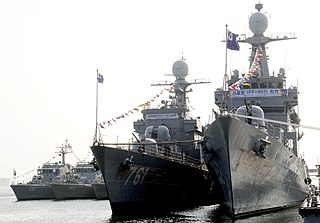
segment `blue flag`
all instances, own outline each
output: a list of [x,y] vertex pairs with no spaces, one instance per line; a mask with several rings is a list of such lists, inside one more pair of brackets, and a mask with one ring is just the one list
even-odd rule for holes
[[238,50],[240,49],[237,39],[238,34],[235,34],[228,30],[227,31],[227,48],[231,50]]
[[98,75],[97,79],[98,83],[103,83],[104,81],[104,79],[103,74],[102,76],[99,72]]

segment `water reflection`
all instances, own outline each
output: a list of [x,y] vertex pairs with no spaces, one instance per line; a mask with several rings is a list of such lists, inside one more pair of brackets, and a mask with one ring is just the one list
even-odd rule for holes
[[207,206],[196,208],[196,209],[180,211],[176,211],[164,214],[152,215],[147,215],[136,217],[138,216],[113,216],[106,222],[109,223],[147,223],[151,222],[154,223],[158,222],[163,223],[188,222],[203,222],[226,223],[234,223],[231,219],[218,213],[218,206],[213,205],[211,206]]
[[247,218],[234,221],[229,217],[220,213],[218,207],[219,206],[211,205],[213,206],[198,207],[200,208],[190,210],[178,211],[167,213],[166,214],[138,216],[127,216],[115,217],[113,216],[104,223],[157,223],[155,222],[164,223],[186,222],[195,223],[203,223],[207,222],[216,223],[293,223],[291,222],[299,223],[303,223],[303,219],[298,213],[298,208],[294,208],[285,210],[278,212]]

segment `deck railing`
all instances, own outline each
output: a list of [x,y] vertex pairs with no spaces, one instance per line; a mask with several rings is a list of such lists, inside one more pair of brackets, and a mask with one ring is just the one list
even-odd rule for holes
[[[110,146],[114,148],[146,154],[157,157],[181,163],[186,165],[195,166],[201,168],[203,163],[201,159],[202,155],[201,156],[202,151],[199,144],[201,140],[193,141],[172,141],[168,142],[148,143],[143,142],[137,143],[139,142],[133,143],[103,143],[102,145],[106,146]],[[199,158],[194,157],[186,155],[186,151],[191,149],[183,149],[191,146],[199,152]],[[151,146],[155,149],[150,149]],[[149,147],[147,150],[144,148]]]

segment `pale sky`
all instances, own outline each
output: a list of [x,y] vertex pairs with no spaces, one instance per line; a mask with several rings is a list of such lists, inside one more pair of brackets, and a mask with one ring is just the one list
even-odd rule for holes
[[[11,177],[14,168],[19,176],[36,168],[53,157],[59,146],[68,138],[76,155],[81,159],[87,157],[95,129],[95,107],[96,69],[104,76],[105,82],[99,85],[99,122],[107,121],[124,113],[151,99],[151,98],[163,88],[150,86],[153,81],[166,80],[171,77],[162,75],[172,73],[172,64],[183,55],[189,67],[188,80],[205,78],[210,80],[212,84],[192,86],[193,92],[190,96],[194,116],[200,116],[203,124],[208,122],[214,103],[214,90],[222,85],[225,62],[225,44],[220,41],[224,39],[226,23],[233,33],[252,35],[248,25],[248,18],[255,10],[256,0],[241,1],[237,0],[222,1],[202,0],[96,0],[92,1],[76,0],[27,0],[0,0],[0,100],[1,104],[0,129],[1,154],[0,159],[0,177]],[[318,33],[319,20],[316,0],[297,1],[287,0],[269,0],[261,2],[265,5],[261,12],[266,12],[270,22],[265,36],[287,33],[294,33],[298,39],[268,44],[269,70],[277,72],[280,67],[285,67],[289,84],[299,85],[299,109],[301,124],[320,127],[320,120],[318,116],[318,68],[320,47]],[[313,168],[320,154],[318,143],[319,134],[316,130],[301,129],[305,134],[300,143],[301,149],[310,168]],[[141,116],[135,114],[104,130],[103,134],[114,141],[118,138],[130,139],[133,128],[132,122]],[[228,70],[238,69],[242,72],[248,71],[249,44],[241,44],[239,52],[229,51]],[[73,155],[66,159],[71,162]]]

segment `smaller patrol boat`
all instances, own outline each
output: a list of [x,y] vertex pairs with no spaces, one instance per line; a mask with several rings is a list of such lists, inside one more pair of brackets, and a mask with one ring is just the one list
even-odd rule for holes
[[92,188],[91,183],[95,180],[96,176],[95,169],[90,162],[79,162],[74,168],[71,173],[65,175],[65,178],[61,181],[52,183],[51,186],[56,199],[60,200],[69,199],[92,199],[97,198]]
[[18,201],[25,200],[30,200],[51,199],[55,199],[55,196],[50,185],[54,182],[60,181],[60,177],[65,173],[68,168],[65,162],[65,156],[68,152],[68,143],[66,139],[66,144],[59,149],[58,155],[62,157],[62,161],[52,163],[48,162],[44,163],[41,167],[37,169],[37,175],[32,176],[32,180],[26,183],[17,183],[16,175],[10,186],[14,192],[16,197]]
[[302,217],[304,219],[304,223],[316,223],[320,222],[320,198],[318,193],[316,193],[316,194],[310,193],[306,198],[299,209],[299,213]]
[[92,183],[92,188],[95,194],[97,199],[101,200],[108,199],[108,196],[106,188],[104,179],[100,169],[95,159],[95,157],[91,163],[94,167],[96,171],[96,177],[94,181]]
[[[310,179],[309,177],[305,179],[305,183],[309,186],[309,192],[299,209],[299,213],[302,217],[304,219],[304,223],[316,223],[320,222],[320,202],[319,189],[320,183],[318,186],[318,191],[316,186],[312,184],[311,183],[311,177]],[[316,165],[318,173],[319,174],[315,177],[319,178],[320,176],[320,165],[318,164]]]
[[98,174],[97,174],[96,178],[92,184],[92,188],[95,194],[97,199],[101,200],[106,199],[108,199],[108,197],[106,189],[104,180],[102,175],[101,172]]
[[25,200],[31,200],[50,199],[54,199],[55,197],[53,192],[50,186],[51,183],[57,179],[58,181],[59,169],[64,167],[65,166],[60,163],[44,163],[41,168],[40,167],[37,171],[38,174],[33,176],[31,181],[24,183],[13,184],[11,185],[10,186],[14,192],[16,197],[18,201]]

